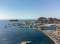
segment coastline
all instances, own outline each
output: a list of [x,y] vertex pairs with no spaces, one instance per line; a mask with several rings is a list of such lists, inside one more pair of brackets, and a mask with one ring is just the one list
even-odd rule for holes
[[52,37],[47,33],[46,32],[41,30],[42,29],[35,29],[39,31],[40,31],[50,38],[54,43],[54,44],[58,44],[56,39]]
[[56,41],[56,40],[46,33],[42,31],[40,32],[42,32],[51,39],[54,43],[54,44],[58,44]]

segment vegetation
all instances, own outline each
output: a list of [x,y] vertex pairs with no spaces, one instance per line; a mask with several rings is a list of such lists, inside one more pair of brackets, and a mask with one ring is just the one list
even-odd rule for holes
[[39,17],[37,20],[37,22],[42,23],[51,23],[49,24],[54,23],[59,23],[60,25],[60,19],[54,18],[49,18],[43,17]]

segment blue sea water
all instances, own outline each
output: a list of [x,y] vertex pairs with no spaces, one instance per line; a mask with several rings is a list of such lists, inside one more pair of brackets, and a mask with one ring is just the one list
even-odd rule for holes
[[[7,25],[11,23],[10,21],[6,20],[1,20],[0,23],[0,44],[19,44],[23,41],[31,41],[31,44],[54,44],[54,42],[43,33],[39,31],[35,30],[34,30],[31,28],[24,28],[12,27],[14,26],[5,28],[5,25]],[[20,22],[22,22],[21,20]]]

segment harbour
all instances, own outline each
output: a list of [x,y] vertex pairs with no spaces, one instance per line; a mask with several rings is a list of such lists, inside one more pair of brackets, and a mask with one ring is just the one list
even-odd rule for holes
[[0,0],[0,44],[60,44],[60,0]]
[[[40,31],[36,30],[33,30],[33,28],[19,28],[15,26],[13,26],[5,28],[4,26],[10,24],[8,23],[12,23],[8,21],[0,21],[0,44],[19,44],[24,41],[31,41],[31,44],[54,44],[54,43],[50,38]],[[2,22],[2,23],[1,24],[1,22]]]

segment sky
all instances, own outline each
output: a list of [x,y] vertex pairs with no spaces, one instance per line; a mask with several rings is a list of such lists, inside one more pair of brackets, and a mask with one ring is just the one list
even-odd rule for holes
[[48,17],[46,18],[51,17],[56,18],[60,18],[60,0],[0,0],[0,19],[36,19],[40,17]]

